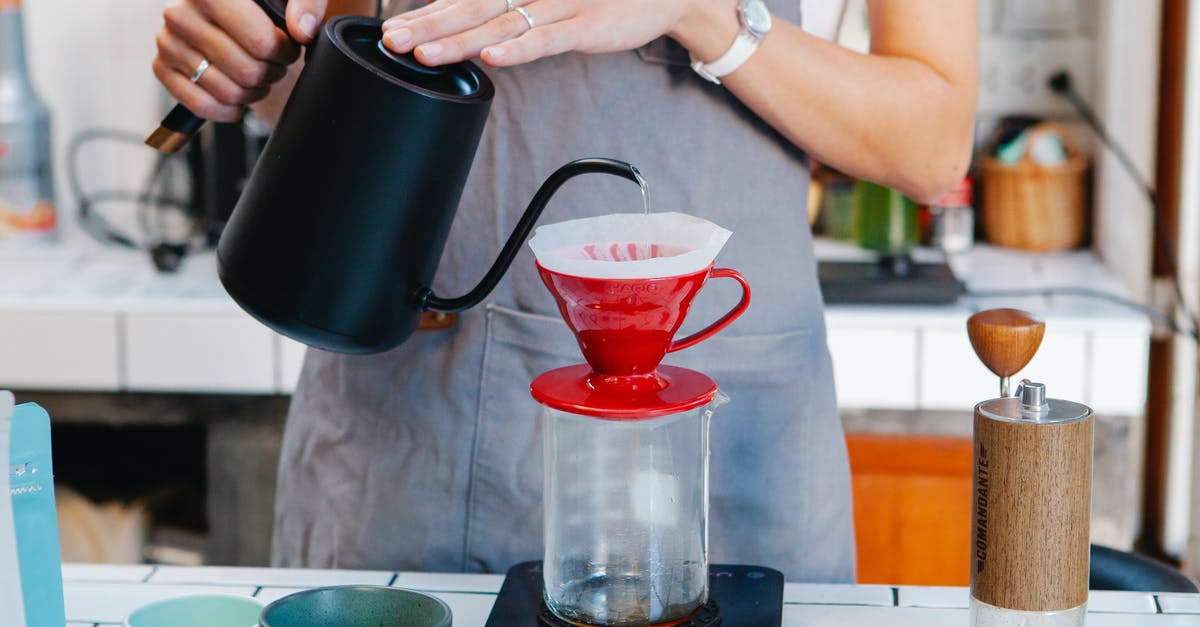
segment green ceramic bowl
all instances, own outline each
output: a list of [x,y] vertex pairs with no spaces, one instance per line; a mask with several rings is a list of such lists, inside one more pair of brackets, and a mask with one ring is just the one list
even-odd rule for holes
[[126,627],[255,627],[263,608],[262,604],[252,598],[232,595],[207,594],[176,597],[153,602],[134,611],[126,620]]
[[363,586],[339,586],[302,591],[277,600],[264,609],[259,620],[260,627],[451,627],[451,609],[441,600],[425,594],[398,588]]

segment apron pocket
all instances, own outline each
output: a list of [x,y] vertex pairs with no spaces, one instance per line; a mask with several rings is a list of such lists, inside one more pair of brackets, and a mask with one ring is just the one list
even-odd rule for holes
[[470,571],[503,572],[519,561],[542,558],[542,521],[543,461],[540,407],[530,394],[530,384],[535,377],[545,371],[583,361],[574,337],[561,318],[526,313],[490,304],[487,308],[487,335],[483,361],[471,477],[465,562]]

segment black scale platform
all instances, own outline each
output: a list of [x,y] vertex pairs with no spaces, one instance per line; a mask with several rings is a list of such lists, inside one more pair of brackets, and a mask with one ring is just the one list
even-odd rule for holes
[[[710,585],[710,602],[693,620],[677,627],[781,627],[782,617],[784,580],[780,571],[756,566],[712,564],[709,569]],[[542,593],[543,585],[541,561],[520,563],[509,570],[485,627],[571,627],[571,625],[554,617],[545,606]]]
[[898,304],[952,304],[965,293],[967,287],[955,276],[948,263],[918,263],[906,256],[882,257],[878,262],[847,262],[821,261],[818,265],[818,273],[824,299],[827,304],[868,304],[875,303]]

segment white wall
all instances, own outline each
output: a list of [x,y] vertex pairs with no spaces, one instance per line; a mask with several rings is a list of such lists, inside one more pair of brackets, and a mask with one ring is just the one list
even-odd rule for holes
[[[1161,29],[1161,5],[1157,2],[1130,2],[1126,0],[1104,0],[1097,3],[1096,109],[1114,137],[1130,153],[1142,180],[1153,183],[1156,164],[1157,121]],[[1097,152],[1095,162],[1094,213],[1095,218],[1094,247],[1138,297],[1149,301],[1152,258],[1153,211],[1138,181],[1133,180],[1109,152]]]
[[[65,183],[67,143],[81,130],[92,127],[114,128],[145,134],[154,129],[168,108],[168,100],[149,68],[155,52],[154,37],[161,25],[165,0],[27,0],[23,3],[27,51],[34,83],[52,113],[56,198],[67,237],[73,236],[75,202]],[[86,163],[81,169],[86,187],[100,186],[139,190],[154,155],[150,149],[135,147],[121,148],[106,144],[85,151]]]

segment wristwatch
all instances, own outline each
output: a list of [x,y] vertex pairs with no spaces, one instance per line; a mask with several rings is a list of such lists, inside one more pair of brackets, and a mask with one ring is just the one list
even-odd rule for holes
[[772,27],[772,18],[769,10],[763,0],[740,0],[737,9],[741,27],[738,35],[731,46],[721,57],[710,63],[706,64],[699,60],[693,54],[691,58],[693,70],[706,80],[720,85],[720,78],[733,72],[743,65],[759,47],[763,38]]

